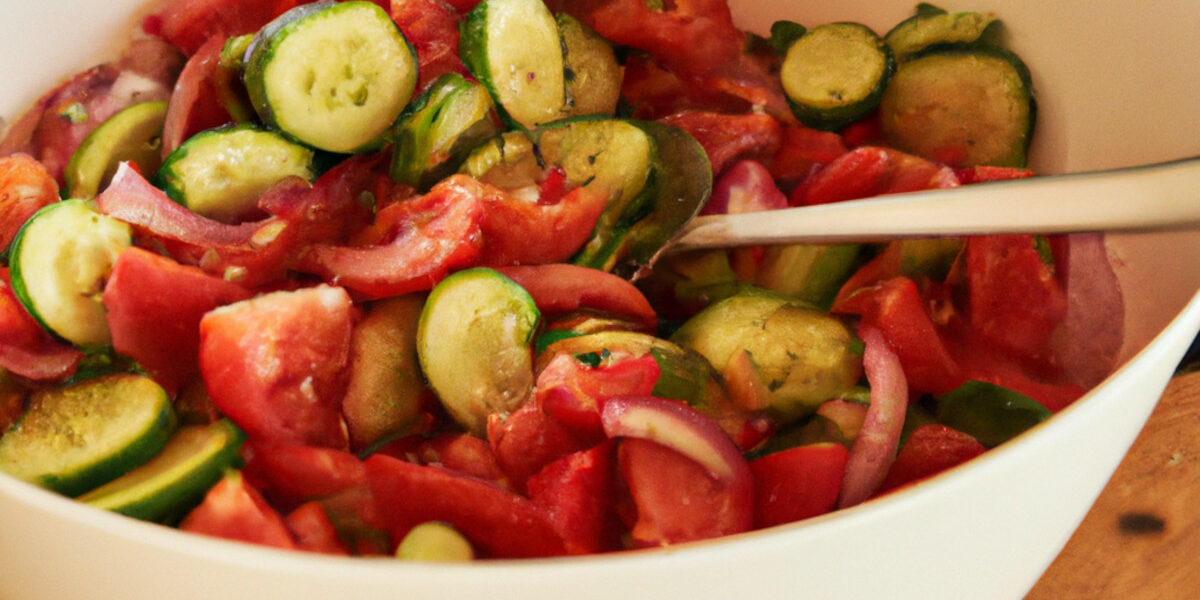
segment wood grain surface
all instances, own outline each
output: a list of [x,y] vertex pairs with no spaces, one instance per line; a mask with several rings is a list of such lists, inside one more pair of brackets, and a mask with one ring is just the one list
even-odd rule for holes
[[1090,599],[1165,600],[1200,598],[1200,405],[1200,371],[1176,376],[1121,465],[1061,554],[1027,596],[1026,600]]

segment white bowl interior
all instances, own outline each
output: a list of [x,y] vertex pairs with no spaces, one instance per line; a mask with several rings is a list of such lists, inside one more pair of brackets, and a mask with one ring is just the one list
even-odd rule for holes
[[[395,597],[417,598],[786,597],[859,597],[1016,598],[1025,592],[1061,548],[1127,449],[1200,324],[1200,232],[1111,236],[1109,246],[1126,294],[1129,362],[1097,391],[1035,431],[933,481],[847,511],[780,528],[677,549],[588,558],[433,567],[376,560],[333,559],[273,551],[192,536],[94,510],[0,475],[0,596],[12,600],[27,598],[262,598]],[[1200,52],[1195,43],[1200,25],[1200,4],[1191,0],[1131,1],[1048,0],[1034,4],[1017,0],[939,2],[946,9],[993,10],[1007,22],[1012,47],[1030,63],[1039,95],[1039,129],[1033,152],[1035,168],[1046,173],[1100,169],[1200,155],[1200,130]],[[9,83],[0,90],[0,114],[11,118],[62,76],[92,65],[118,48],[143,0],[44,0],[10,4],[0,25],[0,68]],[[738,23],[761,32],[782,17],[810,25],[837,20],[862,21],[882,32],[911,13],[916,0],[825,2],[733,0]]]

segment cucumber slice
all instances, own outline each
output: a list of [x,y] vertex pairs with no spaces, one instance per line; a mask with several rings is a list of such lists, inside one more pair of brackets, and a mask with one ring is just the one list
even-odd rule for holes
[[303,143],[330,152],[347,153],[376,147],[414,94],[418,73],[417,54],[387,13],[371,1],[309,3],[291,9],[263,28],[256,38],[243,75],[250,98],[263,121]]
[[891,49],[870,29],[860,23],[827,23],[810,30],[794,42],[788,50],[781,66],[780,76],[784,91],[794,114],[804,124],[817,129],[831,131],[839,129],[865,116],[877,107],[895,67]]
[[90,505],[147,521],[170,523],[177,521],[202,500],[207,490],[217,483],[225,472],[240,465],[239,449],[246,435],[230,422],[223,419],[208,425],[191,425],[180,428],[170,439],[160,453],[148,462],[118,478],[83,495],[78,500]]
[[563,47],[565,66],[565,107],[563,116],[602,115],[614,115],[619,101],[623,74],[610,43],[585,24],[566,13],[560,13],[556,19]]
[[63,174],[69,197],[82,198],[92,198],[107,185],[120,162],[129,161],[136,163],[143,173],[153,173],[158,169],[162,161],[160,150],[161,136],[167,108],[165,101],[136,104],[117,113],[105,121],[88,135],[73,154]]
[[917,14],[901,22],[885,34],[884,39],[892,50],[896,60],[901,62],[935,45],[950,44],[971,44],[984,38],[993,24],[998,24],[995,15],[989,13],[967,12],[950,12],[923,3],[918,8]]
[[417,352],[420,365],[430,385],[450,415],[473,434],[481,437],[485,435],[488,416],[494,413],[504,416],[529,399],[533,388],[532,343],[541,315],[529,294],[515,282],[496,271],[483,267],[458,272],[444,279],[431,292],[419,320],[417,336]]
[[31,395],[26,413],[0,440],[0,469],[18,478],[69,496],[76,496],[114,479],[151,459],[164,447],[175,423],[175,416],[166,392],[150,378],[131,374],[115,374],[85,381],[68,387],[37,391]]
[[882,99],[879,109],[881,129],[889,145],[902,151],[963,166],[986,165],[1017,167],[1025,166],[1036,118],[1036,106],[1029,71],[1015,54],[999,48],[937,49],[902,63]]
[[497,133],[498,128],[492,117],[492,103],[488,92],[479,84],[468,80],[456,73],[449,73],[436,79],[414,104],[414,109],[399,122],[394,135],[395,141],[390,173],[394,180],[425,190],[455,171],[470,151]]
[[264,130],[252,125],[240,125],[204,131],[189,138],[169,155],[156,176],[156,180],[169,197],[198,214],[226,223],[235,223],[255,215],[259,196],[278,181],[290,176],[298,176],[310,181],[314,178],[314,153],[311,149],[293,142],[276,132]]
[[44,206],[24,224],[13,241],[10,259],[12,288],[19,300],[46,330],[75,345],[84,348],[107,347],[111,342],[102,296],[102,288],[118,255],[132,244],[131,230],[127,224],[97,212],[88,201],[72,199]]
[[486,87],[493,97],[502,118],[515,127],[530,129],[560,118],[566,101],[563,52],[557,24],[542,0],[483,0],[470,11],[460,25],[460,56],[471,74]]

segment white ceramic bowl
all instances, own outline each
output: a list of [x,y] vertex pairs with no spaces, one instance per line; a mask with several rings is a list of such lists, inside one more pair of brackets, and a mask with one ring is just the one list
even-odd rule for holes
[[[0,474],[0,599],[184,598],[404,598],[408,599],[549,598],[1020,598],[1037,579],[1080,521],[1136,435],[1200,325],[1200,232],[1112,236],[1109,242],[1126,295],[1128,339],[1124,366],[1085,398],[1042,426],[968,464],[923,484],[852,509],[789,526],[674,549],[585,558],[432,566],[384,560],[338,559],[275,551],[194,536],[91,509]],[[1008,25],[1011,46],[1031,65],[1040,100],[1039,131],[1033,152],[1035,169],[1048,173],[1115,167],[1200,155],[1200,4],[1192,0],[1105,0],[945,0],[945,9],[996,11]],[[0,26],[0,114],[11,117],[61,77],[113,54],[143,0],[8,0]],[[916,0],[816,2],[793,0],[733,0],[739,24],[762,32],[778,17],[812,25],[835,20],[858,20],[883,31],[911,13]]]

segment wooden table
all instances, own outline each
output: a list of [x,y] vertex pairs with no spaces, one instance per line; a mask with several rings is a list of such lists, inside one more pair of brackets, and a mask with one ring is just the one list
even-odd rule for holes
[[1164,600],[1200,598],[1200,457],[1200,371],[1176,376],[1116,473],[1065,548],[1025,600],[1093,599]]

